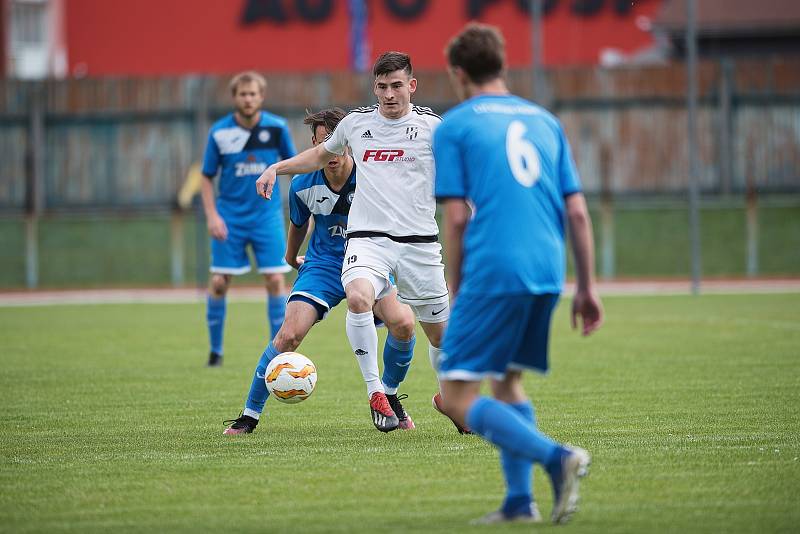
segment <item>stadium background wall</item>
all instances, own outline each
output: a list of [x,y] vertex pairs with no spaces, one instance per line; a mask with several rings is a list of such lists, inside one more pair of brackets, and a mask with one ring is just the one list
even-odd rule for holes
[[[205,276],[205,225],[194,209],[184,213],[176,209],[175,197],[192,163],[200,159],[209,123],[230,109],[227,76],[156,79],[91,79],[38,82],[2,81],[0,92],[0,287],[37,287],[175,284],[202,283]],[[688,271],[685,206],[686,168],[684,69],[678,64],[661,67],[615,69],[573,68],[547,71],[546,94],[539,95],[562,119],[595,212],[599,269],[602,276],[685,276]],[[701,70],[700,146],[704,233],[710,229],[704,241],[704,275],[800,274],[800,61],[776,60],[703,63]],[[309,134],[302,124],[303,110],[336,104],[346,108],[373,100],[369,77],[344,74],[271,74],[267,108],[288,117],[298,148],[309,146]],[[420,71],[417,102],[442,112],[453,104],[454,96],[442,71]],[[508,74],[513,91],[532,97],[530,72],[515,69]]]
[[[134,2],[99,2],[95,0],[69,0],[65,7],[66,43],[70,73],[93,76],[123,75],[158,76],[198,73],[223,73],[250,68],[288,72],[318,72],[323,64],[326,71],[341,71],[350,69],[351,54],[349,43],[350,24],[346,1],[252,0],[138,0]],[[503,27],[507,37],[508,61],[513,68],[530,65],[530,21],[524,10],[528,0],[429,0],[422,9],[407,9],[415,0],[374,0],[369,2],[366,39],[373,52],[398,49],[412,54],[417,69],[443,68],[444,62],[442,51],[447,39],[472,18]],[[547,0],[544,24],[546,39],[544,61],[546,65],[596,65],[603,49],[612,48],[626,54],[636,53],[654,43],[648,28],[635,25],[637,19],[653,19],[663,0],[640,0],[634,3],[615,0]]]

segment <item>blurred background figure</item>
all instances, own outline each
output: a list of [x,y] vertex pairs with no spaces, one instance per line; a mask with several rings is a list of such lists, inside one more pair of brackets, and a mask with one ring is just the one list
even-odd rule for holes
[[[210,340],[209,367],[222,365],[224,324],[226,315],[226,296],[232,276],[250,272],[250,260],[247,255],[247,245],[251,247],[259,271],[263,276],[268,294],[267,313],[272,339],[279,330],[284,320],[287,296],[284,276],[291,268],[284,259],[285,241],[284,216],[279,191],[273,201],[265,202],[253,193],[256,178],[272,163],[295,156],[294,145],[284,119],[260,109],[266,95],[266,81],[260,74],[251,71],[238,74],[229,83],[235,111],[216,122],[210,130],[201,173],[206,177],[201,186],[203,205],[211,242],[211,278],[208,292],[206,317]],[[219,196],[216,200],[212,181],[220,169]]]

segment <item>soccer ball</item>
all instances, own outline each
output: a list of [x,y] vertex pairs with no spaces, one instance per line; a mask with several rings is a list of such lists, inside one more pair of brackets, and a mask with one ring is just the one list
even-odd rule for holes
[[270,361],[265,372],[265,382],[269,393],[282,402],[291,404],[298,403],[306,399],[313,393],[317,379],[316,367],[310,359],[303,355],[295,352],[286,352],[278,355]]

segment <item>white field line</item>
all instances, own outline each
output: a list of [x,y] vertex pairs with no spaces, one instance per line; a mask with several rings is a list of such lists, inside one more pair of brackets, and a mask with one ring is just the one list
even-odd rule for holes
[[[198,303],[206,301],[205,290],[194,288],[149,288],[147,289],[94,289],[39,291],[22,291],[0,292],[0,307],[134,303]],[[757,280],[708,280],[701,283],[701,294],[761,294],[800,293],[800,279],[759,279]],[[691,286],[688,280],[644,280],[640,281],[628,281],[598,282],[598,288],[601,296],[643,296],[686,295],[690,294]],[[232,287],[229,292],[229,300],[245,302],[260,301],[265,299],[265,290],[260,287]],[[565,288],[564,296],[568,297],[574,292],[574,284],[568,283]]]

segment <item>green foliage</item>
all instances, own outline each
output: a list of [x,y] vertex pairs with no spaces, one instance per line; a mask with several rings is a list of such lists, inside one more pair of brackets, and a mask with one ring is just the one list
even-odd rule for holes
[[[237,416],[268,332],[263,303],[230,303],[224,368],[204,369],[207,352],[203,304],[62,306],[0,309],[4,355],[0,381],[0,413],[5,426],[0,436],[0,524],[5,532],[175,531],[286,532],[453,532],[466,527],[468,521],[498,506],[503,494],[496,452],[476,436],[458,436],[448,421],[431,409],[429,401],[436,387],[422,332],[418,332],[417,354],[403,390],[411,395],[405,404],[419,429],[382,435],[371,426],[364,385],[345,338],[342,306],[314,329],[299,350],[314,359],[320,374],[316,393],[300,405],[267,404],[267,415],[253,435],[222,437],[223,419]],[[607,324],[587,340],[568,330],[568,301],[557,308],[551,346],[552,370],[549,377],[531,376],[527,379],[541,429],[559,439],[584,446],[594,455],[591,473],[583,485],[582,509],[566,530],[580,532],[790,532],[800,520],[796,497],[800,489],[800,359],[800,294],[783,295],[626,298],[606,298]],[[535,492],[543,513],[549,513],[552,498],[542,472],[536,468]],[[519,524],[492,531],[521,531]]]

